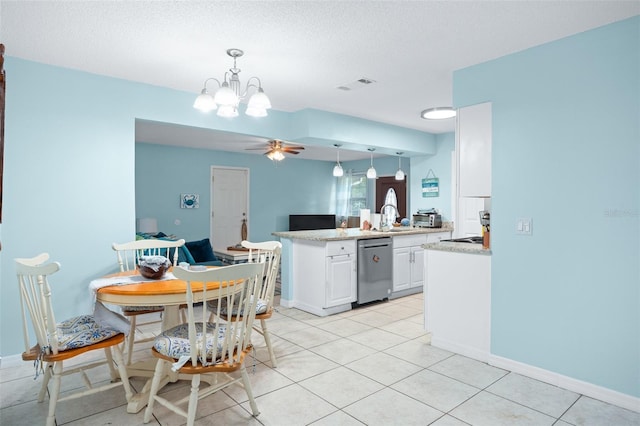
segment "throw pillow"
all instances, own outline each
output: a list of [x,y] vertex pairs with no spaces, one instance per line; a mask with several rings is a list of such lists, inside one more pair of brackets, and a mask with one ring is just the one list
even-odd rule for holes
[[204,239],[199,241],[186,242],[185,245],[193,257],[195,261],[194,263],[213,261],[218,260],[213,252],[211,244],[209,238]]

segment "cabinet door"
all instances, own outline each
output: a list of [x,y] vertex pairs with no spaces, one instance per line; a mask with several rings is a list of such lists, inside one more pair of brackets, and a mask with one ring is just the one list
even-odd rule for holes
[[408,289],[410,288],[411,280],[411,247],[402,247],[393,249],[393,291],[395,292]]
[[492,115],[491,102],[459,108],[457,119],[456,146],[458,153],[459,193],[460,197],[491,197],[491,156],[492,134]]
[[325,308],[336,306],[348,303],[355,302],[357,296],[355,259],[353,255],[341,255],[337,256],[327,257],[326,262],[326,291]]
[[418,287],[422,287],[424,282],[425,267],[425,263],[424,254],[425,250],[420,246],[415,246],[410,249],[411,253],[410,256],[411,262],[410,266],[411,274],[410,288]]

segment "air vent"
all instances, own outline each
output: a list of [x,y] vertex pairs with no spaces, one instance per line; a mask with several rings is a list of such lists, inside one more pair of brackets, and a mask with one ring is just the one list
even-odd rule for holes
[[338,90],[347,91],[355,90],[359,89],[376,82],[377,81],[367,78],[363,77],[354,81],[337,87]]

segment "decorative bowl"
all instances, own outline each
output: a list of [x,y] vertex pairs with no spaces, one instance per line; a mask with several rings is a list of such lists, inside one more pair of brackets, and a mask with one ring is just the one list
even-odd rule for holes
[[145,256],[140,258],[138,265],[139,270],[141,275],[146,278],[151,279],[157,280],[162,278],[166,272],[172,265],[170,261],[164,256]]

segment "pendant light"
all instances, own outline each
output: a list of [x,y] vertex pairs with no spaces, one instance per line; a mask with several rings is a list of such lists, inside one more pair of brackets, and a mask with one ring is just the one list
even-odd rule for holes
[[373,166],[373,153],[375,150],[375,148],[368,148],[371,154],[371,165],[369,169],[367,171],[366,175],[368,179],[375,179],[377,178],[377,174],[376,170]]
[[405,179],[405,173],[402,171],[401,166],[401,154],[402,156],[403,152],[397,152],[396,154],[398,155],[399,163],[399,167],[395,175],[395,180],[399,180],[400,181]]
[[339,149],[341,145],[339,144],[334,144],[334,145],[337,149],[337,162],[333,169],[333,176],[335,177],[339,177],[343,176],[344,172],[339,160]]

